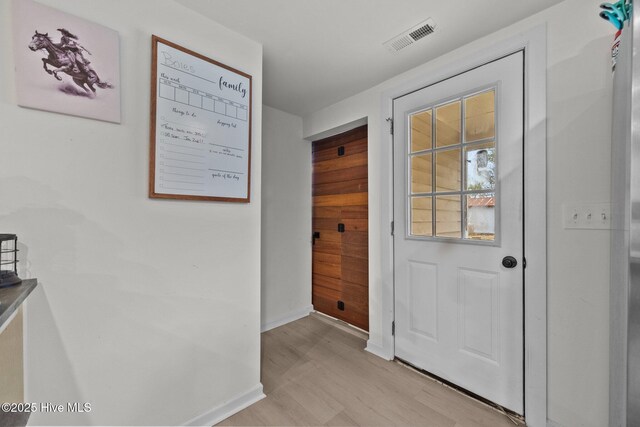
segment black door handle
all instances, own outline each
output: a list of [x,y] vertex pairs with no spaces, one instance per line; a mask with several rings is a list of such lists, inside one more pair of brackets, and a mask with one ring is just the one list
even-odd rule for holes
[[315,245],[315,240],[320,238],[320,232],[314,232],[312,236],[313,240],[313,244]]
[[505,268],[509,268],[509,269],[513,268],[517,266],[517,260],[512,256],[507,256],[502,259],[502,264]]

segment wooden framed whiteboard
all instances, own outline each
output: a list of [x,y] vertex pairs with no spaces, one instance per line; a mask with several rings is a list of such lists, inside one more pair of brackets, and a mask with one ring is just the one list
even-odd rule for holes
[[150,164],[149,197],[155,198],[218,201],[248,203],[250,199],[252,77],[247,74],[168,41],[153,35],[152,42],[151,114],[150,127]]

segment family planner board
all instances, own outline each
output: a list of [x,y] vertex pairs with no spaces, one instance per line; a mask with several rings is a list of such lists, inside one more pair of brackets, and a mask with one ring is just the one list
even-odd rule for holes
[[150,197],[217,201],[250,202],[251,108],[251,76],[153,35],[152,91],[150,174]]

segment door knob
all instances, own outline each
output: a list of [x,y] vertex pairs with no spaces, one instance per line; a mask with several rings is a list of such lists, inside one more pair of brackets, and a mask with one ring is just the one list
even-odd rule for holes
[[513,268],[517,266],[517,260],[512,256],[505,256],[502,261],[502,265],[506,268]]
[[315,246],[315,240],[320,238],[320,232],[314,232],[312,236],[313,243]]

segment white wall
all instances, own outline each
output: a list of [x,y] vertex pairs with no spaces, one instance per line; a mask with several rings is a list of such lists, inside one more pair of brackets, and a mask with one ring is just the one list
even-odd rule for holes
[[[26,318],[27,402],[91,402],[93,411],[83,414],[34,413],[30,424],[99,425],[136,424],[179,425],[260,386],[260,264],[262,53],[261,46],[169,0],[47,0],[42,3],[110,27],[120,32],[121,60],[122,125],[118,125],[17,107],[13,86],[14,76],[11,43],[10,1],[0,0],[0,185],[0,223],[3,230],[18,233],[22,246],[20,275],[39,278],[40,286],[30,298]],[[152,32],[253,75],[252,171],[251,204],[150,200],[148,196],[150,50]]]
[[302,136],[302,119],[298,117],[264,105],[263,110],[263,122],[262,219],[262,306],[261,317],[263,330],[267,330],[308,314],[311,309],[311,193],[311,144],[304,143]]
[[383,135],[388,131],[385,123],[381,123],[381,101],[382,93],[464,58],[478,50],[544,23],[548,25],[547,111],[548,115],[547,207],[548,215],[548,417],[560,426],[602,426],[608,423],[608,341],[609,231],[566,230],[562,228],[562,204],[570,201],[593,202],[608,202],[610,198],[611,87],[610,50],[614,28],[598,17],[598,0],[567,0],[549,9],[345,100],[310,115],[304,118],[304,138],[310,138],[349,122],[367,117],[371,131],[369,136],[370,252],[370,341],[374,346],[383,347],[382,326],[382,283],[391,279],[382,277],[381,260],[381,232],[387,232],[389,226],[380,220],[386,206],[381,206],[379,196],[383,184],[380,171]]

